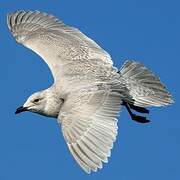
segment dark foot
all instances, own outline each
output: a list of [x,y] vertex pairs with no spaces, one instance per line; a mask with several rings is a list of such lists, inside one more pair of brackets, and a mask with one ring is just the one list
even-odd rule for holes
[[129,107],[134,110],[141,113],[149,113],[149,110],[143,107],[135,106],[136,105],[129,104]]
[[133,113],[131,117],[132,119],[133,120],[140,123],[148,123],[151,121],[145,118],[147,117],[139,116],[134,114]]
[[132,105],[131,105],[128,103],[124,101],[123,100],[122,105],[124,105],[125,106],[132,120],[133,120],[140,123],[147,123],[151,121],[147,119],[146,118],[146,117],[135,115],[137,114],[133,114],[130,108],[132,107],[130,106],[133,106],[132,110],[133,108],[137,108],[136,109],[138,112],[143,111],[144,113],[148,113],[149,111],[147,109],[139,107]]

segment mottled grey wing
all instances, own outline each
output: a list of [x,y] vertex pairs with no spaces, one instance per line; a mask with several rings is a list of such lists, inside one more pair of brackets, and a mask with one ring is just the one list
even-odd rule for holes
[[77,29],[66,25],[53,16],[42,12],[36,11],[33,12],[29,11],[19,11],[8,14],[7,19],[8,28],[9,28],[16,40],[18,42],[29,48],[41,56],[48,65],[51,70],[55,79],[60,70],[62,70],[65,65],[70,63],[75,60],[83,62],[83,60],[93,59],[97,59],[103,61],[106,65],[112,66],[112,61],[108,53],[106,52],[92,40],[86,36]]
[[67,97],[67,99],[63,105],[58,118],[60,123],[62,123],[62,131],[65,139],[67,143],[68,147],[74,158],[81,167],[88,173],[92,171],[97,171],[98,168],[102,169],[102,162],[108,162],[108,158],[111,152],[110,151],[116,138],[117,132],[117,118],[119,114],[121,103],[121,96],[116,90],[98,89],[93,88],[88,90],[82,90],[77,93],[73,93],[70,97]]

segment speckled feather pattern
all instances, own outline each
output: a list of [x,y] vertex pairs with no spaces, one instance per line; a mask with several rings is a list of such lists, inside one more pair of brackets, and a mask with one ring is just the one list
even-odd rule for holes
[[30,111],[38,113],[42,115],[57,118],[61,125],[64,138],[71,153],[76,161],[85,172],[90,173],[102,168],[102,163],[107,161],[111,154],[111,150],[116,139],[118,130],[117,121],[120,111],[122,100],[140,106],[162,106],[167,105],[173,102],[171,96],[160,81],[159,78],[143,65],[134,61],[126,61],[119,72],[113,65],[110,55],[104,50],[94,41],[86,36],[79,30],[73,27],[68,26],[53,16],[43,12],[35,11],[16,11],[8,15],[7,20],[8,27],[17,41],[38,54],[46,62],[50,69],[54,78],[54,84],[48,89],[35,93],[28,98],[24,105]]

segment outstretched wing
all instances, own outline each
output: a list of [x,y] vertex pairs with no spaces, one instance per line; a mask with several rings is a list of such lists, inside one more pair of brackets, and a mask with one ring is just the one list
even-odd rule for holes
[[82,90],[77,94],[73,93],[64,103],[60,112],[58,119],[61,124],[62,122],[62,131],[65,139],[67,143],[68,147],[74,158],[81,167],[88,173],[92,171],[97,171],[98,168],[102,169],[102,162],[108,162],[108,157],[110,157],[111,150],[113,146],[113,142],[115,141],[117,133],[117,118],[119,114],[121,103],[121,95],[114,89],[107,89],[102,87],[97,89]]
[[77,29],[66,25],[53,16],[42,12],[36,11],[33,12],[29,11],[15,11],[17,12],[10,13],[7,17],[7,21],[8,27],[12,33],[16,40],[18,42],[29,48],[41,56],[48,65],[55,79],[58,74],[62,70],[65,65],[68,66],[72,62],[76,60],[82,61],[85,60],[96,59],[102,61],[107,65],[112,66],[112,61],[108,53],[106,52],[92,40],[86,36]]

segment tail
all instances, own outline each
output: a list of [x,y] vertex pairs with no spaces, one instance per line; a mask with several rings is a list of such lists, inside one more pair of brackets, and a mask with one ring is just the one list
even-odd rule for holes
[[132,97],[134,101],[134,105],[142,107],[151,106],[164,106],[173,103],[173,101],[170,93],[166,90],[165,86],[161,83],[159,78],[153,74],[150,70],[145,67],[144,65],[134,61],[129,61],[129,60],[124,63],[119,73],[123,76],[122,77],[125,81],[130,94]]

